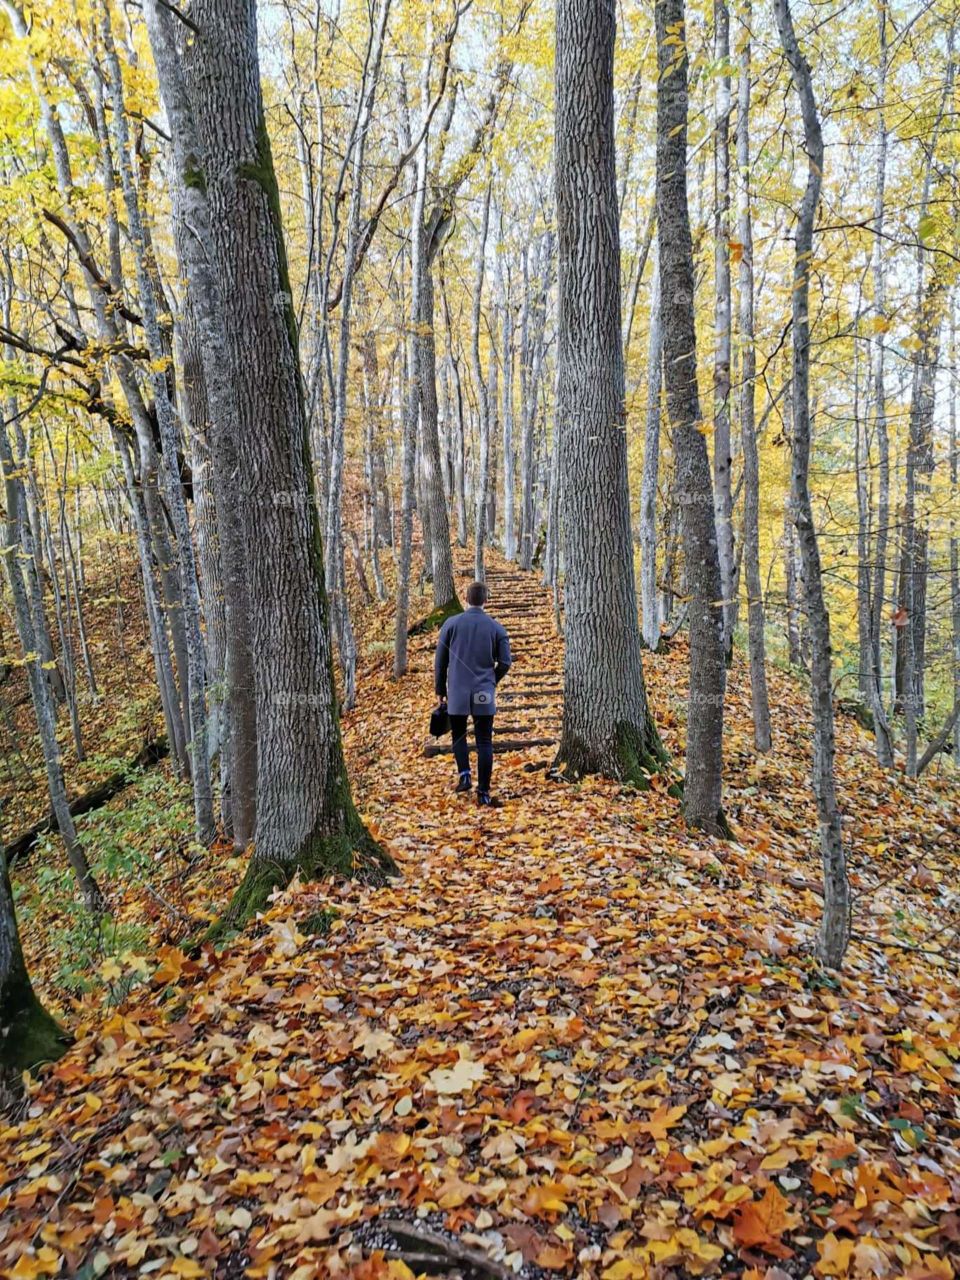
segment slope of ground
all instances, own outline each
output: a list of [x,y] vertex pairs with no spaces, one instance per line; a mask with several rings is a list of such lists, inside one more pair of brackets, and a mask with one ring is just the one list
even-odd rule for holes
[[[379,668],[366,671],[346,737],[362,810],[404,869],[402,879],[376,892],[349,885],[293,886],[239,939],[190,961],[176,945],[177,914],[215,890],[223,901],[239,868],[227,858],[184,870],[156,930],[170,933],[147,983],[111,1012],[78,1005],[77,1045],[33,1084],[22,1111],[0,1129],[0,1275],[368,1277],[446,1274],[456,1254],[462,1276],[680,1277],[689,1275],[951,1277],[960,1257],[956,936],[960,849],[957,796],[942,778],[911,784],[875,769],[866,739],[852,723],[839,723],[841,801],[856,893],[855,937],[843,975],[824,974],[811,957],[819,908],[815,818],[807,782],[808,715],[799,685],[773,672],[775,754],[759,760],[751,748],[747,672],[739,661],[731,677],[727,804],[738,839],[728,845],[685,832],[665,777],[640,793],[595,780],[573,787],[548,778],[549,746],[497,755],[495,785],[503,806],[487,812],[452,794],[453,763],[422,754],[432,696],[432,636],[413,643],[410,676],[397,686]],[[549,737],[558,727],[560,652],[549,596],[530,579],[500,578],[500,602],[528,597],[524,615],[507,616],[519,654],[499,719],[521,733]],[[681,643],[645,662],[652,703],[668,747],[679,757],[686,692],[686,651]],[[313,934],[320,911],[335,915],[328,935]]]
[[[97,693],[93,695],[80,659],[80,646],[75,626],[71,638],[77,662],[77,694],[84,758],[79,760],[66,713],[59,716],[58,734],[69,799],[74,800],[132,762],[144,746],[163,732],[138,572],[126,546],[116,548],[108,538],[107,547],[114,551],[115,563],[91,572],[84,598],[84,614]],[[42,754],[24,666],[20,658],[16,632],[5,628],[6,654],[0,649],[0,664],[10,663],[7,677],[0,685],[0,844],[11,842],[49,813],[50,805]]]

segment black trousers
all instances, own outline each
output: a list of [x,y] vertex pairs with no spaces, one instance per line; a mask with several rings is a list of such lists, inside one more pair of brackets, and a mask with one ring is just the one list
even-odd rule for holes
[[[480,791],[489,791],[491,781],[493,760],[492,734],[494,717],[490,715],[473,715],[473,721],[477,745],[478,787]],[[470,769],[470,758],[467,734],[467,715],[449,715],[455,761],[461,773]]]

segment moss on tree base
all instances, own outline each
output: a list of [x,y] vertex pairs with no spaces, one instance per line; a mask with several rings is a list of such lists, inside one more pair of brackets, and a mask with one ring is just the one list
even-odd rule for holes
[[724,812],[721,808],[716,814],[710,817],[705,817],[697,815],[688,815],[684,809],[684,817],[686,824],[690,829],[703,831],[704,833],[721,839],[730,840],[734,838],[734,833]]
[[11,1017],[0,1040],[0,1076],[14,1076],[43,1064],[58,1060],[70,1043],[70,1038],[38,1000],[31,988],[23,1007]]
[[215,942],[238,930],[259,911],[263,909],[274,890],[284,889],[298,874],[303,881],[319,880],[331,875],[342,879],[356,878],[367,884],[381,884],[400,873],[393,858],[367,831],[357,814],[353,813],[342,832],[311,837],[293,859],[281,861],[258,858],[255,848],[244,876],[222,917],[213,923],[203,936],[201,942]]
[[463,612],[463,606],[455,595],[451,600],[442,605],[438,606],[429,614],[411,625],[408,630],[408,636],[412,637],[428,633],[434,630],[438,630],[448,618]]
[[573,782],[587,775],[601,775],[642,790],[649,789],[651,776],[662,771],[669,759],[649,712],[643,728],[625,722],[615,725],[609,737],[601,744],[591,746],[565,732],[552,768]]

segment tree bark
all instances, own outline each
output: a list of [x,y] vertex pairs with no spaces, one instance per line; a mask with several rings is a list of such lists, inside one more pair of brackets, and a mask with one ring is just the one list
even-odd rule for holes
[[261,94],[254,0],[196,0],[191,11],[199,30],[185,48],[183,66],[200,140],[211,227],[210,250],[222,297],[231,299],[225,332],[237,400],[241,502],[246,519],[253,650],[256,674],[258,749],[256,845],[246,875],[227,912],[230,919],[242,919],[263,904],[273,885],[286,883],[298,872],[310,878],[331,873],[379,877],[394,864],[365,830],[353,805],[342,748],[332,670],[328,607],[323,577],[323,549],[313,479],[295,321],[280,214],[279,196]]
[[[472,321],[472,353],[473,375],[477,391],[479,414],[479,461],[475,503],[475,577],[478,582],[484,579],[484,552],[487,535],[488,491],[490,480],[491,407],[487,383],[483,371],[480,352],[482,313],[482,301],[492,188],[492,183],[488,181],[484,197],[478,253],[478,271],[473,298]],[[495,363],[497,353],[491,352],[491,364]]]
[[574,778],[593,772],[643,785],[665,756],[648,708],[643,677],[633,561],[628,484],[620,298],[620,257],[613,112],[614,9],[600,0],[557,0],[555,161],[559,263],[557,430],[560,434],[561,514],[565,576],[565,649],[563,727],[556,765]]
[[39,1000],[33,988],[26,966],[20,941],[10,880],[5,856],[0,849],[0,1076],[17,1077],[23,1070],[30,1070],[42,1063],[53,1061],[60,1057],[66,1048],[67,1037]]
[[218,280],[207,252],[211,236],[209,201],[203,177],[200,142],[174,33],[173,17],[154,0],[145,0],[145,13],[162,96],[172,134],[175,166],[173,212],[177,251],[190,296],[191,311],[197,326],[205,394],[210,413],[211,476],[222,570],[224,601],[226,698],[228,702],[228,816],[235,848],[242,851],[253,838],[256,818],[257,762],[256,707],[246,544],[240,505],[237,456],[239,412],[226,335],[226,314]]
[[733,523],[732,453],[731,428],[731,340],[732,318],[730,256],[730,145],[731,78],[729,73],[730,51],[730,18],[726,0],[714,0],[714,56],[717,67],[714,142],[714,183],[715,315],[713,393],[714,399],[714,438],[713,471],[715,516],[723,602],[722,609],[724,650],[727,663],[731,662],[737,600],[736,566]]
[[503,545],[504,557],[510,561],[516,560],[517,551],[516,522],[516,463],[514,445],[513,369],[514,363],[514,319],[510,295],[509,276],[501,303],[502,354],[503,372],[501,389],[502,401],[503,505],[502,509]]
[[654,257],[650,289],[649,328],[647,371],[647,397],[643,446],[639,533],[641,550],[641,607],[643,638],[648,649],[655,652],[660,644],[661,620],[657,584],[657,500],[660,454],[660,422],[662,389],[663,343],[659,257],[659,250],[655,242],[653,249]]
[[348,710],[355,705],[357,648],[346,591],[342,519],[343,476],[348,389],[348,379],[352,331],[352,308],[356,246],[359,239],[364,157],[380,75],[381,60],[391,0],[381,0],[379,15],[370,10],[369,36],[353,135],[352,182],[344,251],[344,269],[340,303],[339,346],[337,360],[326,511],[326,579],[331,596],[331,609],[343,681],[344,705]]
[[813,787],[817,805],[824,876],[824,906],[819,943],[820,958],[828,967],[840,968],[850,937],[851,900],[835,785],[835,749],[831,665],[830,620],[824,600],[819,550],[809,491],[811,431],[809,400],[810,344],[808,307],[814,224],[820,196],[824,150],[810,69],[799,48],[788,0],[773,0],[779,35],[801,105],[804,130],[804,147],[808,160],[806,186],[797,221],[792,303],[793,337],[793,429],[791,501],[803,566],[803,588],[811,645],[810,685],[813,721]]
[[3,478],[6,521],[3,555],[12,594],[14,618],[26,665],[28,681],[45,767],[51,805],[64,841],[67,855],[88,909],[97,913],[103,909],[104,901],[78,839],[70,811],[56,730],[56,714],[50,687],[45,678],[37,645],[35,626],[23,573],[35,574],[31,542],[26,519],[22,467],[17,466],[8,441],[5,422],[0,428],[0,472]]
[[190,767],[194,803],[196,840],[208,846],[216,835],[209,759],[205,675],[205,661],[193,541],[178,464],[179,433],[167,381],[164,344],[159,323],[155,284],[148,268],[145,233],[133,171],[120,62],[114,45],[108,10],[104,8],[101,25],[112,99],[115,148],[127,218],[127,229],[133,252],[141,311],[150,361],[149,377],[162,446],[161,462],[163,491],[174,532],[179,578],[179,592],[186,643],[186,672]]
[[739,286],[740,392],[740,432],[743,455],[744,484],[743,550],[748,612],[748,646],[751,686],[751,699],[755,747],[763,753],[771,749],[771,728],[765,666],[765,626],[759,543],[760,481],[755,412],[756,355],[754,327],[754,287],[751,197],[750,116],[751,88],[751,9],[748,1],[740,17],[740,49],[736,138],[738,185]]
[[725,684],[725,665],[721,576],[708,453],[702,423],[697,384],[693,256],[687,197],[686,170],[688,90],[683,0],[660,0],[656,7],[659,76],[657,102],[657,208],[666,398],[676,460],[676,485],[680,506],[689,613],[690,655],[690,689],[688,709],[684,810],[687,823],[717,835],[727,832],[722,810],[722,745]]

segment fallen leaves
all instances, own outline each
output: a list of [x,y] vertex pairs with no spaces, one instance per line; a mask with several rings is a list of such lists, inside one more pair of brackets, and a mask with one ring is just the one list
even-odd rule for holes
[[791,1212],[789,1202],[773,1184],[768,1184],[762,1199],[743,1204],[738,1208],[733,1226],[733,1235],[739,1245],[749,1248],[759,1248],[780,1258],[791,1257],[793,1251],[782,1244],[782,1236],[788,1228],[797,1224],[800,1219],[798,1215]]
[[427,1087],[437,1093],[449,1096],[470,1092],[483,1080],[485,1072],[484,1065],[463,1055],[452,1068],[437,1068],[429,1073]]
[[[601,780],[566,788],[497,757],[504,807],[481,816],[451,796],[443,761],[423,761],[407,735],[429,700],[427,640],[412,646],[413,676],[398,687],[371,671],[346,731],[352,757],[379,761],[361,780],[363,806],[406,869],[403,880],[376,891],[329,884],[293,886],[220,955],[159,946],[151,983],[98,1022],[85,1013],[75,1049],[31,1086],[25,1114],[0,1125],[0,1277],[19,1280],[108,1268],[123,1276],[237,1275],[408,1280],[418,1271],[386,1255],[375,1224],[384,1212],[432,1223],[480,1245],[502,1265],[591,1280],[742,1273],[752,1280],[782,1280],[792,1272],[866,1280],[949,1276],[960,1245],[960,1162],[956,1150],[960,991],[954,973],[926,954],[855,946],[841,979],[822,973],[809,953],[819,913],[814,816],[793,686],[771,671],[779,707],[777,753],[758,762],[750,744],[748,677],[738,661],[730,675],[729,800],[740,838],[723,848],[687,833],[665,788],[630,797]],[[876,772],[844,721],[837,722],[852,862],[862,882],[859,910],[875,912],[869,933],[901,940],[934,925],[959,879],[956,805],[933,778],[912,791]],[[680,644],[646,661],[655,711],[676,752],[686,653]],[[546,600],[523,669],[560,667]],[[295,924],[321,908],[336,912],[328,937],[303,936]]]

